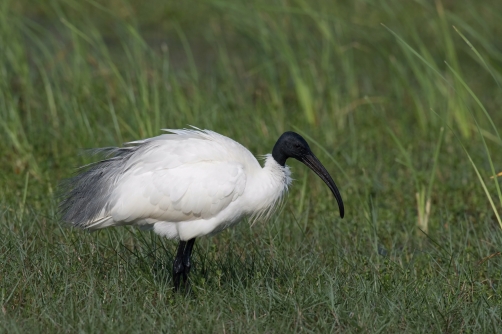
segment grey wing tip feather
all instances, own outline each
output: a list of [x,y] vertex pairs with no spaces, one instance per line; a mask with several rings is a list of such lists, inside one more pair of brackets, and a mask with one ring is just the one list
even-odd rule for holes
[[62,221],[69,223],[76,227],[83,228],[96,229],[108,226],[110,223],[107,216],[108,206],[110,196],[113,189],[114,182],[124,170],[127,161],[133,153],[137,150],[139,146],[122,148],[112,147],[88,150],[87,153],[94,155],[102,155],[104,159],[79,168],[74,176],[62,181],[58,186],[59,212]]
[[106,216],[104,217],[103,217],[93,221],[85,226],[85,228],[92,231],[104,228],[110,226],[114,223],[113,218],[110,216]]

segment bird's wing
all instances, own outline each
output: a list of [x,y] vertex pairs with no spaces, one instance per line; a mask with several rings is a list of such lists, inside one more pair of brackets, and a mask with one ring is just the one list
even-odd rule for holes
[[113,192],[110,213],[115,221],[124,221],[128,222],[148,218],[170,222],[184,221],[203,218],[207,219],[213,217],[243,193],[246,185],[246,177],[242,165],[237,163],[221,162],[200,162],[193,164],[184,165],[171,169],[161,169],[130,176],[119,183]]
[[210,218],[214,216],[242,195],[246,186],[246,174],[262,168],[250,152],[241,145],[231,139],[210,131],[188,130],[168,130],[172,133],[131,143],[121,148],[106,148],[95,151],[104,155],[105,159],[85,167],[82,172],[62,183],[61,188],[62,198],[60,209],[63,220],[79,227],[96,229],[114,225],[141,223],[141,220],[149,222],[157,220],[173,222]]
[[113,189],[108,209],[114,221],[132,222],[148,218],[162,221],[173,222],[212,218],[243,194],[246,184],[245,165],[230,158],[224,154],[224,148],[216,143],[197,139],[178,142],[168,142],[152,148],[145,147],[143,152],[139,151],[138,158],[131,157],[131,165],[119,179]]

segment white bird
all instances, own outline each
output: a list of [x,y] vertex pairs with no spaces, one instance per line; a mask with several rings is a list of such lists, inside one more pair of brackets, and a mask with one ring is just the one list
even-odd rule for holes
[[344,217],[344,205],[340,194],[332,178],[312,152],[307,142],[295,132],[286,132],[278,139],[271,154],[266,154],[263,168],[252,153],[236,141],[212,131],[196,129],[168,130],[168,134],[129,143],[120,148],[113,147],[98,149],[94,152],[105,154],[105,159],[84,167],[82,172],[62,183],[62,197],[60,208],[63,220],[77,227],[93,230],[114,226],[133,225],[152,230],[157,234],[172,239],[179,239],[178,251],[173,264],[173,278],[175,289],[179,288],[181,275],[186,285],[191,266],[190,257],[196,237],[215,234],[249,216],[257,218],[269,215],[285,193],[292,180],[289,167],[284,164],[288,158],[295,158],[311,168],[328,186],[337,200],[341,217]]

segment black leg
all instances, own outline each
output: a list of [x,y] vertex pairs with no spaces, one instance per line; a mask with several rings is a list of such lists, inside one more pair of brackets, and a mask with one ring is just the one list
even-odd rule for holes
[[179,290],[180,281],[180,277],[181,275],[184,271],[183,258],[183,254],[185,249],[186,241],[180,241],[179,244],[176,257],[175,258],[173,264],[173,279],[175,290]]
[[195,241],[195,238],[194,238],[187,241],[184,253],[183,254],[183,263],[184,269],[183,278],[185,285],[186,287],[188,283],[188,275],[190,271],[191,267],[191,255]]
[[188,287],[188,275],[190,271],[191,267],[191,263],[190,259],[193,248],[195,242],[195,238],[185,241],[180,241],[179,244],[176,256],[173,263],[173,279],[175,290],[179,290],[180,286],[180,280],[182,274],[185,287]]

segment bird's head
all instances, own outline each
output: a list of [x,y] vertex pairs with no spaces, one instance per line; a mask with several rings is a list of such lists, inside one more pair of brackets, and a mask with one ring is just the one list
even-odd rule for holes
[[291,131],[283,133],[277,141],[273,149],[272,154],[275,160],[282,166],[284,166],[287,159],[290,158],[294,158],[300,161],[306,156],[312,153],[312,152],[308,144],[303,137],[296,133]]
[[312,170],[325,182],[332,192],[336,199],[339,207],[340,215],[343,219],[344,213],[344,203],[336,185],[327,171],[311,150],[308,144],[303,137],[296,133],[291,131],[283,133],[277,141],[272,152],[272,156],[279,165],[284,166],[288,158],[293,158],[301,162],[307,166]]

